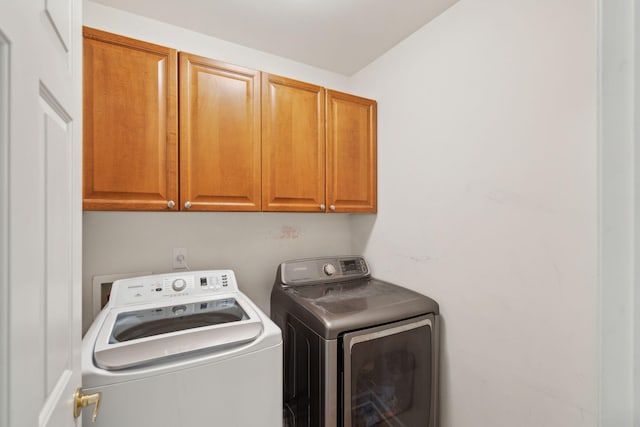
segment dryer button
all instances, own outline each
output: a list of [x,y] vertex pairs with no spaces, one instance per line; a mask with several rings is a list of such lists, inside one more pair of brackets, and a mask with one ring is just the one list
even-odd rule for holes
[[326,275],[331,276],[335,274],[336,273],[336,269],[334,265],[330,263],[328,263],[323,266],[323,270]]

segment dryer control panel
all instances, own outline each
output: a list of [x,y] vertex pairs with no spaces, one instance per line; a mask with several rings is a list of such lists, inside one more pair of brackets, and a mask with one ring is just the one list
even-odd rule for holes
[[188,296],[212,295],[233,292],[238,292],[238,288],[234,272],[230,270],[205,270],[201,271],[194,271],[154,275],[130,278],[115,281],[112,287],[109,305],[113,307],[145,303]]
[[345,281],[363,278],[370,276],[369,266],[363,257],[359,256],[345,256],[341,257],[326,257],[295,260],[283,262],[280,266],[281,282],[282,286],[300,286]]

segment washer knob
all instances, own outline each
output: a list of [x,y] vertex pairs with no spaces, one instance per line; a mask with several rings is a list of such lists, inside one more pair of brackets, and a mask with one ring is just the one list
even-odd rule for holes
[[185,305],[181,305],[179,306],[174,306],[172,309],[173,314],[179,315],[185,313],[187,308],[186,307]]
[[186,283],[185,279],[179,278],[177,279],[175,279],[172,283],[172,289],[177,292],[179,292],[185,289],[187,285],[187,281]]
[[331,276],[335,274],[336,270],[335,266],[332,264],[328,263],[323,266],[323,272],[329,276]]

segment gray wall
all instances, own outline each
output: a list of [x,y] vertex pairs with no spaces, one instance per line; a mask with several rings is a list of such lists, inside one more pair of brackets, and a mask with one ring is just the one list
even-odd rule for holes
[[601,250],[600,269],[601,288],[600,293],[601,337],[600,346],[601,368],[601,411],[600,418],[602,427],[628,427],[640,425],[639,411],[640,381],[640,342],[637,338],[640,324],[640,293],[636,291],[640,272],[637,267],[640,254],[640,229],[637,225],[640,199],[638,195],[640,152],[637,148],[640,92],[638,68],[640,46],[637,42],[637,24],[640,13],[634,0],[615,1],[599,0],[600,22],[600,103],[601,108],[600,179],[600,246]]

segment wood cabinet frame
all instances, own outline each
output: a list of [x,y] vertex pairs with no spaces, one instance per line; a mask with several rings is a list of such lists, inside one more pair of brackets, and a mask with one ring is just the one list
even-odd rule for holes
[[178,201],[177,138],[177,50],[120,36],[84,26],[83,31],[84,40],[83,157],[83,208],[87,210],[166,210]]
[[330,212],[373,213],[377,212],[377,103],[373,100],[326,89],[326,204]]
[[261,149],[260,72],[195,55],[179,52],[180,76],[179,106],[180,116],[180,191],[181,209],[227,211],[261,211]]
[[324,89],[319,86],[271,74],[263,73],[262,80],[262,152],[263,166],[262,181],[263,195],[262,210],[267,211],[324,212],[325,199],[325,126]]

